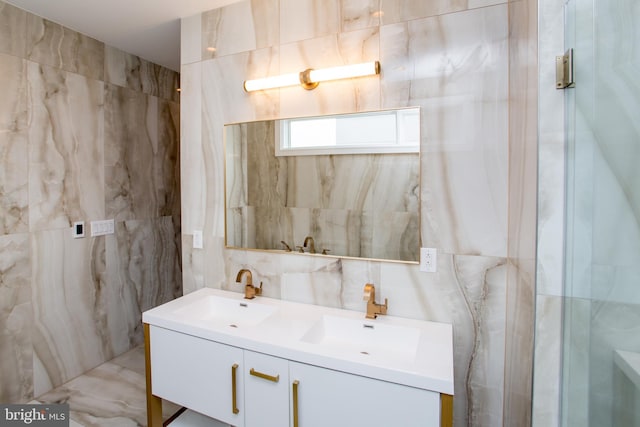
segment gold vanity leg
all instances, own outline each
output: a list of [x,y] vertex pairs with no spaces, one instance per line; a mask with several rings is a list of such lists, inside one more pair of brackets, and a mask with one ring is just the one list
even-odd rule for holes
[[446,394],[441,394],[441,404],[440,421],[441,427],[453,427],[453,396]]
[[144,323],[145,349],[145,364],[146,386],[147,416],[147,423],[148,427],[163,427],[162,412],[162,399],[152,394],[151,379],[150,341],[150,337],[149,324]]

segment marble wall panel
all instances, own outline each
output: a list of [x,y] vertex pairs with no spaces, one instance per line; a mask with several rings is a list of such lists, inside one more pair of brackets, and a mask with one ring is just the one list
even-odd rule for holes
[[28,234],[15,234],[7,236],[0,236],[0,361],[0,369],[2,380],[0,387],[0,402],[26,402],[33,398],[33,372],[32,321],[33,317],[31,299],[31,271],[29,238]]
[[468,0],[436,0],[432,1],[414,0],[380,0],[381,20],[383,25],[394,23],[403,22],[421,18],[442,15],[467,9]]
[[106,242],[106,262],[109,267],[107,275],[107,291],[110,304],[113,308],[123,305],[127,308],[122,310],[119,316],[109,316],[108,326],[113,342],[114,351],[119,354],[143,342],[143,335],[141,319],[142,312],[182,295],[180,261],[177,247],[173,219],[169,216],[148,220],[130,220],[117,223],[115,235],[108,238]]
[[[181,18],[181,47],[180,51],[181,57],[181,64],[184,65],[201,61],[202,57],[201,53],[202,29],[202,24],[203,18],[201,13],[192,16]],[[183,71],[181,70],[181,75]]]
[[27,59],[43,65],[47,65],[85,76],[92,79],[104,80],[104,43],[45,19],[29,13],[27,19]]
[[26,54],[26,27],[27,12],[14,6],[4,2],[0,2],[0,53],[4,53],[16,56],[20,58],[24,58]]
[[36,396],[49,390],[41,387],[55,387],[113,357],[107,329],[107,311],[105,305],[105,247],[104,238],[72,239],[69,228],[41,232],[31,234],[32,283],[34,319],[33,340],[34,357],[38,360],[34,374]]
[[279,35],[278,30],[280,21],[278,0],[244,0],[225,7],[205,12],[201,15],[201,60],[210,59],[216,57],[270,47],[279,44]]
[[30,62],[28,68],[32,108],[29,136],[29,205],[30,227],[31,231],[69,227],[73,221],[102,219],[104,214],[104,180],[102,168],[103,160],[103,83],[72,73]]
[[[280,49],[280,69],[282,73],[299,72],[309,68],[322,68],[380,60],[380,33],[378,27],[361,30],[329,35],[282,45]],[[280,89],[280,118],[375,110],[380,110],[380,78],[376,76],[321,83],[315,90],[308,91],[296,86]]]
[[128,88],[132,90],[175,102],[179,102],[179,92],[176,90],[179,86],[179,77],[178,73],[145,60],[139,57],[125,52],[110,46],[105,46],[105,82]]
[[506,4],[381,27],[381,60],[383,65],[382,96],[384,107],[422,106],[422,148],[423,152],[421,198],[423,216],[421,225],[423,246],[442,248],[447,253],[505,256],[507,248],[508,118],[508,33]]
[[340,0],[325,0],[322,2],[317,2],[313,0],[280,0],[280,43],[285,44],[297,41],[316,38],[327,35],[339,33],[340,28]]
[[183,205],[193,207],[181,213],[183,232],[191,235],[196,228],[202,230],[204,225],[204,205],[206,201],[206,195],[207,184],[204,169],[205,162],[203,153],[204,147],[201,142],[202,136],[202,67],[200,62],[188,65],[183,65],[181,69],[181,85],[182,93],[188,94],[180,104],[181,125],[180,130],[180,169],[185,172],[181,173],[181,187],[180,192]]
[[165,214],[171,214],[172,207],[167,205],[164,192],[155,188],[155,182],[163,178],[163,172],[172,173],[162,170],[163,161],[154,157],[160,147],[158,147],[158,99],[114,85],[105,84],[105,180],[108,184],[106,188],[106,216],[117,220],[153,218]]
[[0,235],[15,233],[22,233],[28,231],[29,210],[28,201],[28,174],[24,172],[28,169],[27,76],[26,62],[16,57],[0,54],[0,92],[4,93],[0,101],[0,163],[2,167],[0,171]]
[[507,288],[506,317],[504,404],[503,425],[531,425],[534,348],[535,303],[536,291],[535,277],[536,259],[538,139],[537,66],[537,1],[508,2],[509,22],[509,147],[508,240],[509,272]]
[[341,24],[340,28],[341,32],[345,32],[350,31],[379,26],[381,21],[380,0],[340,0],[339,4]]
[[210,113],[203,116],[203,132],[207,132],[210,127],[215,124],[212,120],[216,119],[215,126],[209,130],[215,132],[215,144],[222,144],[223,124],[274,118],[279,117],[279,105],[278,91],[264,91],[250,94],[244,91],[243,83],[247,79],[259,78],[280,74],[279,62],[280,52],[280,47],[273,47],[216,58],[202,62],[202,96],[203,108]]

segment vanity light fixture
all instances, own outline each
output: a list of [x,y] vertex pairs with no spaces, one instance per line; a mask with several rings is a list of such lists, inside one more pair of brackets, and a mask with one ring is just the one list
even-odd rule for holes
[[321,69],[307,69],[299,73],[292,73],[258,79],[244,81],[244,88],[246,92],[271,89],[299,85],[308,90],[315,89],[320,82],[343,79],[378,75],[380,72],[380,65],[378,61],[364,63],[347,65]]

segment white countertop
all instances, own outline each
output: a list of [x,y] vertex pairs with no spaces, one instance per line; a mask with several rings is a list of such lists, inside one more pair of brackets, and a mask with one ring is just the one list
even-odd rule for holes
[[[365,319],[364,313],[261,297],[257,297],[253,300],[245,300],[242,293],[204,288],[150,310],[143,313],[143,322],[160,327],[228,345],[317,366],[447,394],[454,395],[452,326],[448,324],[416,320],[390,316],[378,316],[376,320]],[[344,319],[352,324],[362,322],[363,327],[396,328],[400,331],[408,331],[418,336],[416,351],[409,358],[400,351],[398,358],[388,354],[377,358],[375,352],[365,354],[335,345],[319,344],[303,340],[308,331],[326,316]],[[227,325],[198,314],[197,303],[211,296],[234,299],[243,304],[256,304],[273,307],[275,312],[255,325]],[[379,343],[381,349],[387,344]]]
[[616,364],[624,373],[635,385],[636,387],[640,389],[640,353],[629,352],[629,351],[616,350],[614,354],[614,360]]

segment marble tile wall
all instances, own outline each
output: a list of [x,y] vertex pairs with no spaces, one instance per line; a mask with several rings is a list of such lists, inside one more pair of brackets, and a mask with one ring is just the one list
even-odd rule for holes
[[[518,196],[519,191],[535,191],[535,119],[536,79],[535,2],[493,2],[397,0],[349,0],[320,2],[283,0],[276,4],[279,27],[273,28],[261,21],[253,2],[245,0],[234,6],[183,19],[182,109],[181,144],[183,279],[185,293],[207,286],[241,291],[233,280],[239,268],[250,268],[264,284],[264,295],[363,311],[362,286],[371,281],[390,302],[389,314],[454,324],[455,426],[526,425],[530,416],[531,355],[533,326],[535,247],[531,196]],[[294,254],[278,254],[225,249],[223,124],[301,115],[338,113],[419,105],[423,112],[421,155],[421,245],[438,248],[438,273],[420,273],[416,265],[345,259],[326,259]],[[314,92],[293,88],[248,94],[241,89],[244,79],[373,59],[380,59],[383,73],[377,78],[321,84]],[[524,70],[525,89],[510,103],[510,66]],[[192,231],[204,230],[204,249],[192,249]],[[223,50],[207,51],[213,32],[216,39],[227,40]],[[232,40],[234,32],[245,34],[267,33],[266,38]],[[525,49],[521,52],[509,49],[511,36]],[[524,133],[510,132],[510,125],[524,125]],[[525,145],[510,156],[511,144]]]
[[[181,294],[180,252],[179,123],[178,74],[0,1],[0,158],[0,302],[0,402],[26,402],[142,342],[141,312]],[[116,219],[115,235],[73,240],[70,227],[74,221],[85,220],[89,236],[89,220]]]

